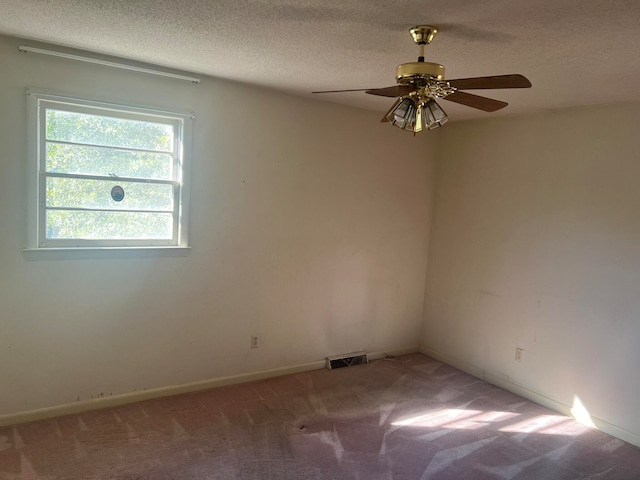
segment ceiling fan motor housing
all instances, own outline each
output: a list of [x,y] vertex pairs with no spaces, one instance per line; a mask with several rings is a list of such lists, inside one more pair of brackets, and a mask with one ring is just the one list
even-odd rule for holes
[[396,72],[396,79],[398,84],[403,85],[407,85],[424,86],[434,80],[436,81],[443,80],[445,76],[445,67],[439,64],[430,62],[411,62],[398,65]]

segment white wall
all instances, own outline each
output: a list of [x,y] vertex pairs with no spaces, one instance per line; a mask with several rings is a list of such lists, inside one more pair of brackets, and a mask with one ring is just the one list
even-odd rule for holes
[[[207,78],[199,85],[17,51],[20,40],[0,37],[0,166],[0,416],[87,399],[305,363],[356,350],[377,351],[419,346],[431,205],[433,157],[437,134],[415,136],[379,123],[379,113],[346,108]],[[193,111],[195,119],[190,241],[193,247],[188,257],[79,258],[29,261],[22,252],[26,244],[26,110],[25,87],[36,87],[86,97]],[[260,336],[260,348],[249,349],[251,334]]]
[[[637,444],[640,440],[640,417],[638,413],[640,352],[637,345],[640,338],[640,143],[640,107],[626,106],[584,108],[540,115],[447,125],[442,133],[425,302],[425,318],[422,339],[423,349],[482,375],[526,388],[539,397],[573,408],[576,395],[599,424]],[[514,360],[516,346],[525,350],[521,363]]]

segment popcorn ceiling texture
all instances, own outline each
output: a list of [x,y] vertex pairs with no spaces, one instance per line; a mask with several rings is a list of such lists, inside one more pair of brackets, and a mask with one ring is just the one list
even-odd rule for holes
[[147,479],[158,480],[206,479],[307,479],[484,480],[637,480],[640,469],[640,449],[603,433],[582,426],[572,420],[418,353],[333,371],[321,370],[124,406],[0,429],[0,479],[23,480]]
[[[510,102],[507,108],[491,115],[449,102],[445,103],[452,120],[538,112],[572,106],[640,101],[638,49],[640,45],[640,2],[633,0],[607,2],[600,0],[552,0],[471,2],[456,0],[441,3],[412,0],[400,2],[353,0],[312,0],[289,2],[262,0],[161,0],[155,1],[3,0],[0,10],[0,33],[72,46],[309,96],[312,90],[380,87],[393,85],[396,64],[417,60],[417,50],[406,30],[421,22],[438,26],[442,31],[427,50],[426,59],[446,65],[448,79],[521,72],[533,82],[534,89],[490,92],[487,96]],[[390,100],[357,92],[314,96],[319,99],[384,111]]]

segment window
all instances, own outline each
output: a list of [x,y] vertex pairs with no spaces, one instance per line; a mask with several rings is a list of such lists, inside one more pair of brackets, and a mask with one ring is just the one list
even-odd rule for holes
[[35,248],[187,246],[185,163],[184,148],[191,120],[189,115],[89,101],[40,93],[28,92],[34,121],[31,141],[35,144],[32,186],[32,219],[30,227],[30,246]]

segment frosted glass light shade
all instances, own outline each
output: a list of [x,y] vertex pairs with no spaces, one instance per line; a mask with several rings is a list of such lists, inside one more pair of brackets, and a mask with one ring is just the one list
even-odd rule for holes
[[393,125],[399,128],[416,133],[421,131],[425,128],[432,130],[442,125],[447,122],[448,118],[443,109],[432,99],[423,102],[420,98],[413,96],[406,96],[398,99],[385,118]]
[[427,126],[428,130],[432,130],[441,126],[448,121],[448,117],[442,108],[438,105],[434,99],[431,99],[425,103],[422,111],[424,112],[425,120],[424,122]]
[[418,108],[418,104],[413,97],[407,96],[399,99],[389,112],[386,117],[393,126],[409,131],[415,131],[416,121],[416,115]]

